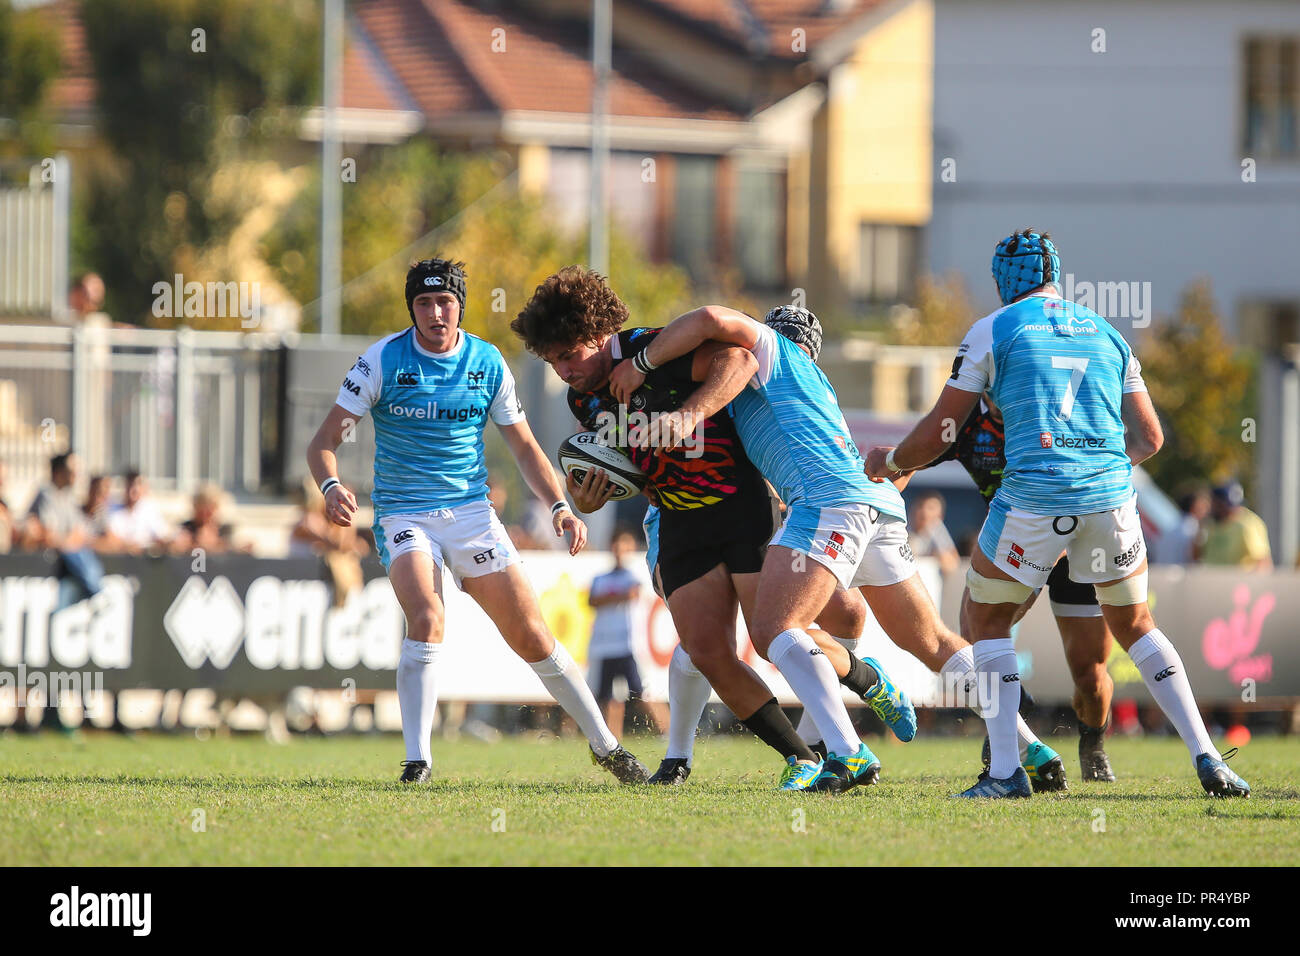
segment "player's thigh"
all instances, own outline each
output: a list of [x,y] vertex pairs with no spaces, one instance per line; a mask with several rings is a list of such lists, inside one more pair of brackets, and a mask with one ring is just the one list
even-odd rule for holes
[[765,656],[770,641],[783,631],[794,628],[805,629],[812,625],[838,587],[847,588],[853,584],[880,513],[865,505],[850,504],[836,508],[809,506],[797,502],[789,507],[784,521],[774,536],[765,556],[760,579],[752,633],[756,649]]
[[966,642],[944,625],[937,609],[918,572],[911,577],[891,585],[881,586],[864,585],[860,589],[866,603],[882,629],[894,644],[916,657],[933,671],[938,671],[951,656],[965,646]]
[[461,582],[462,589],[483,609],[511,648],[527,662],[532,663],[545,659],[553,650],[554,640],[542,617],[535,592],[518,564],[513,564],[501,570],[474,577],[464,577]]
[[388,570],[390,583],[407,620],[408,632],[414,640],[441,642],[445,624],[445,610],[442,594],[442,570],[429,553],[419,550],[409,550],[391,559]]
[[837,588],[820,614],[816,618],[817,625],[831,635],[844,640],[855,640],[859,639],[865,627],[868,612],[867,603],[861,591],[855,588]]
[[667,603],[682,645],[698,668],[701,662],[724,662],[728,659],[736,659],[736,619],[738,599],[732,583],[732,577],[724,565],[719,564],[695,579],[677,587],[668,594]]
[[759,582],[751,634],[756,650],[765,657],[771,641],[783,631],[796,628],[807,629],[815,620],[837,587],[837,578],[828,568],[817,562],[808,560],[805,553],[774,544],[769,550]]

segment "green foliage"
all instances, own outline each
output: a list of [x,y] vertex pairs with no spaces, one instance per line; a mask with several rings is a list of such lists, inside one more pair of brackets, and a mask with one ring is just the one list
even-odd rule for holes
[[[341,323],[344,333],[380,336],[404,327],[409,320],[403,297],[404,274],[411,261],[438,254],[466,261],[469,281],[466,311],[467,328],[499,346],[508,356],[520,350],[509,325],[539,282],[562,266],[586,260],[585,236],[561,234],[552,224],[543,198],[519,193],[506,161],[501,157],[440,152],[427,141],[415,140],[399,146],[369,149],[357,157],[356,181],[343,183],[343,287]],[[304,304],[304,329],[318,328],[320,170],[303,169],[310,181],[264,243],[263,254],[279,282]],[[660,325],[692,305],[690,285],[682,271],[672,265],[650,265],[632,242],[616,233],[612,240],[610,278],[638,324]]]
[[1209,281],[1204,279],[1186,288],[1176,316],[1154,323],[1139,351],[1148,390],[1164,425],[1165,444],[1161,451],[1142,466],[1164,490],[1171,491],[1189,481],[1217,482],[1232,476],[1244,476],[1252,469],[1254,445],[1242,440],[1242,420],[1252,413],[1253,370],[1251,361],[1224,335]]
[[891,323],[892,333],[887,340],[894,344],[913,346],[957,346],[978,317],[973,310],[965,283],[959,274],[952,274],[944,277],[923,277],[918,281],[915,308],[900,311]]
[[125,319],[139,319],[152,300],[150,287],[196,260],[209,245],[222,242],[238,222],[239,208],[211,201],[213,177],[222,166],[296,135],[298,106],[315,101],[319,72],[319,21],[317,5],[305,1],[270,4],[246,0],[83,0],[81,14],[97,87],[98,133],[110,152],[81,173],[86,179],[84,221],[88,233],[77,246],[105,277],[109,291],[109,310]]
[[38,155],[50,152],[52,144],[49,119],[45,110],[47,93],[60,68],[60,56],[56,40],[39,10],[16,11],[10,0],[0,0],[0,150],[9,155]]

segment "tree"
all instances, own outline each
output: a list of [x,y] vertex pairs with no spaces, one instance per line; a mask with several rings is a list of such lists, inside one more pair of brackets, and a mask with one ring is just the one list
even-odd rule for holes
[[[247,213],[246,203],[215,201],[214,176],[233,163],[257,159],[271,147],[297,141],[298,107],[315,101],[319,74],[319,29],[317,4],[269,3],[252,0],[82,0],[81,13],[96,83],[98,131],[106,150],[83,173],[85,199],[79,219],[78,251],[107,279],[109,311],[131,321],[143,317],[153,300],[152,285],[203,260],[215,245],[223,244]],[[247,281],[246,275],[226,275],[223,279]]]
[[1248,473],[1253,463],[1253,445],[1243,441],[1242,420],[1250,414],[1253,370],[1251,361],[1228,340],[1220,323],[1209,280],[1201,280],[1191,285],[1184,291],[1177,314],[1165,321],[1157,321],[1142,344],[1139,354],[1148,391],[1164,425],[1165,445],[1159,453],[1142,465],[1162,488],[1171,493],[1189,481],[1214,482]]
[[0,0],[0,150],[11,155],[41,155],[49,153],[52,147],[51,126],[45,109],[47,93],[60,68],[60,56],[57,44],[38,10],[15,11],[11,0]]
[[940,278],[925,276],[918,281],[915,308],[902,310],[892,322],[893,332],[891,339],[894,344],[913,346],[958,346],[976,319],[963,279],[957,273]]
[[[513,356],[520,345],[508,326],[539,282],[564,265],[585,261],[585,241],[582,235],[565,235],[554,227],[543,197],[519,194],[504,157],[441,152],[425,140],[414,140],[398,146],[376,147],[356,157],[355,182],[345,182],[343,193],[342,331],[378,337],[401,328],[409,321],[402,296],[405,272],[412,260],[440,254],[465,260],[468,274],[467,327]],[[299,170],[308,182],[264,243],[264,255],[280,283],[304,305],[304,329],[319,327],[319,169],[314,166]],[[636,324],[660,325],[692,305],[690,285],[683,272],[673,265],[650,264],[627,238],[615,232],[611,245],[610,281],[628,305]]]

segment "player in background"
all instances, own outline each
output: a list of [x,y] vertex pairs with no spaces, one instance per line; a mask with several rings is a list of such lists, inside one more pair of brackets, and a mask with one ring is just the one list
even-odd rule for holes
[[413,326],[379,340],[360,357],[346,376],[335,403],[307,450],[308,465],[326,500],[327,515],[336,525],[350,526],[358,502],[338,477],[335,449],[363,415],[372,414],[375,428],[374,529],[378,550],[408,624],[396,676],[406,752],[401,782],[428,782],[432,760],[430,738],[436,707],[437,665],[444,635],[443,568],[450,570],[456,584],[482,607],[512,649],[531,666],[547,690],[580,727],[590,743],[593,761],[624,783],[646,782],[647,771],[612,735],[575,663],[547,629],[515,548],[487,499],[487,471],[483,449],[483,431],[489,416],[498,427],[533,493],[551,505],[555,535],[568,535],[571,555],[581,550],[586,541],[586,525],[572,513],[547,458],[536,444],[515,391],[513,377],[496,347],[461,329],[467,284],[462,263],[434,257],[412,264],[405,279],[405,300]]
[[1013,715],[1020,701],[1019,673],[1009,628],[1022,604],[1050,575],[1063,550],[1075,580],[1095,585],[1107,627],[1133,660],[1149,690],[1187,746],[1202,787],[1214,796],[1248,796],[1250,786],[1228,768],[1207,733],[1177,651],[1156,625],[1147,603],[1147,557],[1131,477],[1132,467],[1159,451],[1164,439],[1136,360],[1122,336],[1094,311],[1062,299],[1057,288],[1061,261],[1048,235],[1025,230],[1001,240],[993,256],[992,271],[1003,307],[976,322],[963,341],[950,379],[933,409],[896,448],[874,447],[867,458],[868,473],[883,478],[924,465],[945,451],[944,422],[964,422],[987,390],[1004,418],[1006,463],[967,576],[970,622],[979,672],[1000,699],[1000,706],[986,718],[991,746],[990,770],[961,796],[976,798],[1029,797],[1031,785],[1017,759]]
[[[692,445],[669,451],[653,447],[628,450],[633,462],[647,474],[649,491],[658,505],[658,580],[687,655],[677,655],[670,671],[670,694],[677,692],[671,709],[669,753],[653,779],[656,783],[680,783],[689,773],[695,728],[712,686],[745,726],[787,760],[780,788],[803,790],[819,777],[823,764],[799,736],[764,682],[736,654],[737,603],[748,613],[753,604],[764,548],[773,528],[773,504],[764,481],[746,457],[726,412],[701,419],[692,428]],[[545,360],[570,387],[567,403],[581,426],[599,432],[618,420],[619,407],[606,388],[610,368],[659,334],[655,329],[624,329],[628,310],[600,275],[571,266],[545,280],[511,326],[529,350]],[[664,366],[633,398],[632,410],[662,424],[710,377],[710,389],[740,388],[754,372],[754,360],[746,350],[719,346],[705,347]],[[858,694],[889,699],[888,706],[874,704],[901,737],[909,740],[915,729],[914,714],[885,676],[847,652],[826,634],[822,659],[838,663],[847,685]],[[567,479],[576,506],[586,513],[605,505],[611,491],[602,469],[590,469],[581,486]],[[626,435],[609,431],[610,443],[627,448]],[[696,668],[709,680],[691,679]]]
[[626,683],[628,704],[643,702],[643,687],[632,644],[642,587],[640,579],[626,564],[627,556],[637,548],[634,533],[624,529],[616,531],[609,545],[614,564],[611,569],[594,577],[589,587],[588,604],[595,611],[587,651],[589,685],[608,725],[619,728],[623,726],[624,704],[614,699],[614,681],[621,677]]
[[[708,305],[675,319],[650,345],[614,369],[609,387],[616,398],[625,401],[654,369],[710,341],[737,345],[754,353],[760,370],[744,388],[723,390],[720,401],[708,382],[683,405],[681,427],[686,435],[695,417],[711,415],[730,400],[739,434],[747,453],[788,504],[786,519],[767,549],[751,631],[757,651],[778,667],[810,711],[829,752],[815,790],[837,793],[875,780],[881,766],[853,729],[833,682],[834,672],[822,666],[807,630],[836,588],[858,588],[890,640],[939,672],[948,694],[974,683],[972,647],[944,625],[917,572],[906,538],[905,507],[895,485],[867,478],[829,382],[798,343],[738,311]],[[813,320],[806,310],[782,307],[767,316],[773,326],[789,320],[792,336],[814,338]],[[1055,768],[1042,768],[1045,780],[1059,773],[1059,756]],[[1017,722],[1029,739],[1035,739],[1022,720]]]
[[[1052,613],[1056,620],[1075,690],[1072,703],[1078,721],[1081,774],[1082,780],[1112,782],[1116,779],[1104,747],[1104,737],[1109,725],[1113,683],[1106,666],[1113,644],[1092,584],[1076,583],[1070,579],[1068,558],[1063,555],[1055,564],[1047,581]],[[957,460],[970,474],[987,505],[1000,486],[1005,465],[1005,438],[1001,413],[986,392],[957,432],[956,441],[926,468],[950,460]],[[963,601],[962,635],[969,637],[969,601]],[[1013,624],[1025,615],[1038,595],[1036,590],[1016,614]],[[1035,764],[1022,753],[1022,762],[1033,783],[1036,773]],[[988,747],[986,742],[984,764],[989,765]]]

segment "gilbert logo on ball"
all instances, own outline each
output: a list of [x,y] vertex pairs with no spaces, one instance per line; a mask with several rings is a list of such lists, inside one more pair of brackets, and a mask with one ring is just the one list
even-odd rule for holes
[[646,484],[646,477],[643,471],[618,449],[603,442],[598,432],[583,432],[571,436],[561,443],[557,456],[561,468],[566,475],[571,475],[576,483],[582,484],[591,470],[598,468],[605,471],[608,484],[614,486],[609,500],[624,500],[639,494]]

